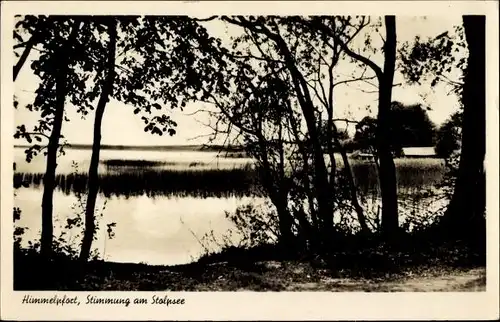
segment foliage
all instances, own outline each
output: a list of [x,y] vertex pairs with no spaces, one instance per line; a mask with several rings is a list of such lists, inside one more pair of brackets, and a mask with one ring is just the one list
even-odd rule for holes
[[[22,236],[28,228],[28,227],[15,226],[16,222],[20,220],[22,212],[20,208],[18,207],[13,207],[13,212],[14,234],[14,249],[20,249],[22,240]],[[16,192],[19,188],[24,187],[29,187],[30,183],[29,181],[25,180],[14,180],[13,189],[14,187],[14,197],[16,196]],[[16,167],[16,163],[13,163],[14,170],[15,172]]]
[[[115,98],[123,103],[134,106],[133,114],[138,114],[145,123],[144,131],[160,135],[166,132],[170,135],[174,135],[177,123],[165,112],[164,107],[184,109],[189,101],[200,97],[200,88],[208,88],[221,80],[212,78],[218,76],[215,72],[218,68],[213,57],[209,55],[210,49],[215,40],[209,37],[207,31],[193,19],[183,16],[146,16],[137,18],[130,18],[126,21],[121,21],[122,31],[125,35],[122,40],[117,46],[127,53],[121,60],[118,77],[115,86]],[[160,113],[155,115],[155,110]]]
[[239,247],[251,248],[257,246],[268,244],[273,244],[278,242],[279,236],[278,218],[275,210],[270,207],[269,203],[257,207],[251,204],[239,206],[234,213],[226,212],[225,213],[226,218],[230,220],[235,226],[239,235],[241,236],[241,240],[239,243]]
[[[430,119],[425,109],[420,104],[408,105],[393,101],[389,115],[391,146],[395,155],[401,155],[403,147],[416,147],[433,146],[435,130],[435,125]],[[366,115],[356,126],[356,131],[353,142],[357,143],[360,149],[375,149],[376,143],[375,138],[377,123],[375,119]]]
[[353,139],[353,143],[357,149],[367,150],[372,151],[376,145],[375,138],[377,123],[375,118],[369,116],[365,116],[362,120],[357,123],[355,127],[356,131]]
[[[36,76],[40,79],[38,88],[35,92],[36,96],[33,102],[25,106],[29,111],[40,114],[39,122],[32,130],[28,130],[24,124],[18,125],[14,138],[18,139],[22,138],[31,144],[35,139],[37,143],[29,147],[26,151],[26,158],[27,162],[46,148],[45,140],[49,138],[52,126],[55,109],[55,73],[59,67],[58,51],[65,41],[73,22],[69,17],[59,16],[19,16],[15,27],[14,36],[15,41],[14,52],[19,55],[17,51],[27,45],[22,36],[27,36],[35,40],[34,49],[39,53],[30,66]],[[88,114],[87,108],[92,109],[92,105],[87,102],[84,91],[86,87],[86,82],[92,76],[92,72],[89,68],[89,63],[98,63],[99,50],[95,46],[95,42],[91,45],[85,37],[85,25],[74,49],[80,49],[80,56],[74,55],[67,51],[69,68],[66,87],[73,89],[68,96],[69,101],[78,107],[78,111],[84,115]],[[87,52],[83,59],[81,53]],[[65,116],[66,121],[70,120]]]
[[458,112],[449,117],[441,126],[437,131],[436,140],[436,144],[435,148],[436,154],[444,159],[448,159],[456,150],[460,149],[461,145],[461,136],[462,114],[461,112]]
[[420,104],[410,105],[405,105],[398,102],[393,102],[390,115],[391,123],[395,125],[392,130],[392,134],[395,138],[395,142],[394,145],[400,147],[407,147],[412,146],[416,147],[427,146],[432,146],[434,137],[435,126],[431,120],[430,120],[425,108],[423,108]]
[[410,83],[416,83],[420,84],[425,81],[430,81],[431,88],[435,86],[441,81],[451,87],[451,92],[460,96],[463,84],[460,78],[458,80],[456,76],[457,71],[463,72],[467,66],[467,49],[463,27],[456,25],[453,31],[447,31],[433,38],[423,39],[419,36],[416,36],[413,42],[407,42],[402,45],[399,51],[400,59],[400,65],[402,72]]
[[449,156],[445,158],[445,171],[441,182],[439,182],[437,186],[442,190],[445,197],[449,202],[453,195],[454,190],[456,181],[458,174],[460,159],[460,155],[461,155],[460,151],[453,151]]
[[[161,135],[166,132],[174,136],[177,123],[168,114],[166,107],[183,109],[189,101],[196,98],[202,86],[210,88],[216,80],[211,78],[218,67],[206,48],[216,41],[208,36],[206,30],[193,19],[186,17],[164,16],[148,16],[144,17],[123,16],[112,18],[117,20],[119,38],[117,44],[116,77],[112,98],[133,107],[133,112],[139,115],[145,124],[144,130],[153,134]],[[77,18],[69,16],[27,16],[18,17],[14,36],[16,43],[14,47],[16,53],[26,45],[23,40],[26,36],[38,39],[35,48],[40,53],[30,66],[34,74],[40,78],[39,86],[33,103],[26,106],[27,109],[40,114],[39,124],[32,129],[27,129],[25,124],[18,125],[14,138],[24,138],[28,143],[37,142],[26,151],[28,162],[45,148],[44,140],[48,138],[52,127],[51,118],[54,112],[54,72],[58,62],[56,52],[63,42],[73,21],[81,20],[83,23],[74,48],[77,54],[70,57],[67,84],[69,101],[84,118],[93,109],[104,82],[104,72],[105,64],[107,29],[101,24],[111,18],[82,16]]]

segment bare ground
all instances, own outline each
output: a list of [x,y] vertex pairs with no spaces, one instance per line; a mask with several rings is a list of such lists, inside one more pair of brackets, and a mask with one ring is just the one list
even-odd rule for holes
[[[186,291],[318,291],[341,292],[469,292],[486,291],[486,271],[485,267],[459,268],[438,266],[424,267],[415,267],[394,273],[368,277],[352,277],[348,272],[336,271],[314,267],[309,263],[293,261],[260,261],[247,266],[231,265],[225,262],[205,265],[192,265],[175,268],[161,267],[154,268],[125,270],[119,266],[113,267],[107,266],[106,272],[99,270],[87,273],[78,283],[77,289],[94,290]],[[62,288],[75,289],[74,286],[62,286]]]
[[390,251],[383,248],[369,249],[365,251],[338,252],[333,256],[320,256],[304,258],[291,256],[287,258],[278,252],[279,249],[271,245],[268,249],[264,247],[253,249],[229,249],[223,252],[206,256],[190,264],[171,266],[159,266],[140,264],[107,262],[98,260],[89,262],[84,265],[76,260],[62,258],[48,262],[42,260],[38,255],[21,253],[16,253],[14,264],[14,290],[131,291],[318,291],[341,292],[474,292],[486,290],[486,270],[483,252],[470,250],[466,247],[428,247],[427,252],[411,247],[405,252],[394,250]]
[[[225,290],[233,290],[237,291],[254,290],[305,291],[358,292],[445,292],[468,291],[485,291],[486,281],[486,268],[458,269],[426,268],[416,273],[409,271],[396,275],[390,275],[374,278],[331,277],[329,271],[321,270],[311,271],[308,264],[284,262],[258,262],[257,267],[261,265],[269,269],[259,272],[247,272],[240,270],[236,270],[228,276],[221,275],[210,283],[199,284],[195,289],[208,291]],[[251,279],[252,284],[245,286],[238,282]]]

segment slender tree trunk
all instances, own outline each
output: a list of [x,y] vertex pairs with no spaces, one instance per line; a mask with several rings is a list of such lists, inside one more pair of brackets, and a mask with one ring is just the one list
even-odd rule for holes
[[285,246],[292,246],[293,244],[294,235],[292,231],[292,226],[293,224],[292,217],[288,210],[288,194],[289,188],[287,183],[285,157],[284,152],[282,115],[280,110],[279,121],[278,135],[279,153],[279,178],[280,182],[278,183],[279,189],[278,194],[279,200],[279,207],[278,212],[280,223],[280,230],[281,234],[284,234]]
[[278,46],[280,51],[285,58],[286,64],[290,72],[295,91],[305,120],[312,148],[314,164],[314,171],[313,180],[318,202],[318,215],[321,225],[320,224],[321,239],[326,247],[329,245],[334,236],[333,217],[333,191],[331,191],[328,180],[328,174],[321,144],[319,132],[317,128],[314,104],[313,104],[306,81],[295,64],[294,58],[286,44],[282,38],[274,36],[272,38]]
[[283,247],[284,249],[288,249],[292,244],[293,239],[292,226],[292,218],[289,212],[287,211],[286,192],[281,186],[282,182],[277,183],[273,181],[271,165],[269,163],[269,158],[266,145],[266,140],[261,133],[259,128],[258,136],[259,148],[261,155],[262,162],[261,177],[264,187],[267,191],[269,196],[277,211],[280,236],[279,242]]
[[[351,202],[356,212],[361,229],[361,232],[365,233],[370,232],[366,222],[366,218],[364,214],[364,210],[359,203],[357,194],[357,190],[349,160],[345,149],[338,138],[339,133],[336,125],[331,121],[333,116],[332,113],[329,113],[329,122],[331,125],[332,133],[330,134],[335,144],[338,148],[342,158],[344,165],[344,172],[347,178],[349,186],[349,193],[351,200]],[[334,158],[333,153],[331,153],[331,158]],[[331,171],[335,171],[333,165]],[[328,148],[333,150],[333,146]],[[327,140],[330,141],[330,138]]]
[[99,188],[99,180],[98,169],[101,144],[101,130],[102,120],[107,102],[112,94],[115,74],[114,70],[115,66],[116,39],[117,37],[116,24],[113,17],[108,26],[108,31],[110,40],[109,44],[107,62],[107,76],[103,86],[102,90],[96,110],[94,126],[92,154],[89,169],[89,177],[88,186],[89,186],[85,216],[85,228],[80,256],[80,261],[87,261],[89,257],[92,243],[95,232],[95,218],[94,214],[96,201]]
[[395,166],[390,145],[389,116],[391,106],[391,102],[396,53],[396,27],[395,16],[385,16],[386,32],[386,38],[384,48],[384,68],[382,76],[379,83],[379,95],[377,125],[376,140],[380,169],[379,174],[382,204],[382,233],[389,238],[395,234],[399,227],[398,222],[397,187]]
[[280,242],[284,247],[285,249],[290,250],[293,243],[294,235],[292,231],[292,218],[287,208],[286,201],[282,196],[278,196],[279,200],[273,200],[273,204],[276,206],[278,215],[280,236]]
[[369,232],[369,230],[364,213],[363,209],[358,201],[357,190],[349,160],[346,152],[344,148],[336,138],[337,145],[339,148],[340,153],[342,157],[344,165],[344,171],[348,181],[349,187],[349,191],[352,204],[356,212],[361,229],[361,232],[365,233]]
[[333,196],[334,192],[330,188],[328,178],[328,173],[323,153],[323,149],[321,145],[319,132],[316,125],[316,118],[314,114],[314,105],[311,100],[307,87],[303,78],[294,66],[291,66],[292,74],[297,74],[292,76],[294,81],[297,94],[302,92],[302,96],[299,100],[302,112],[305,119],[312,148],[314,164],[313,174],[314,186],[317,195],[318,205],[318,215],[320,223],[320,227],[321,240],[326,248],[330,246],[335,234],[333,224]]
[[469,53],[467,69],[465,73],[462,97],[463,104],[462,143],[460,162],[453,195],[444,218],[453,226],[448,228],[463,237],[468,233],[472,237],[472,232],[467,233],[472,227],[484,229],[484,227],[477,227],[476,223],[484,226],[485,198],[485,181],[484,162],[486,146],[485,113],[486,109],[485,92],[485,16],[462,16]]
[[298,130],[299,127],[293,113],[290,103],[288,102],[286,106],[289,114],[289,119],[291,128],[296,141],[298,145],[299,154],[301,155],[303,164],[304,178],[304,185],[306,188],[306,192],[309,205],[309,211],[311,216],[312,224],[311,228],[315,233],[319,232],[318,216],[314,207],[314,197],[311,191],[310,192],[311,183],[309,179],[309,175],[310,171],[309,166],[309,160],[306,147],[304,145],[301,141],[301,137]]
[[18,61],[14,67],[13,72],[13,80],[15,81],[20,71],[27,59],[35,43],[35,36],[31,36],[31,37],[26,44],[25,48],[21,56]]
[[320,227],[321,239],[327,247],[334,236],[333,217],[333,191],[330,190],[328,178],[328,172],[326,166],[320,141],[320,136],[316,124],[316,118],[314,114],[314,105],[311,100],[307,87],[303,78],[293,64],[289,62],[288,66],[292,74],[292,79],[298,96],[301,109],[305,119],[312,148],[314,164],[313,180],[318,202],[318,215],[320,222]]
[[65,100],[67,92],[67,76],[69,60],[71,53],[71,47],[76,39],[80,25],[80,21],[76,21],[73,26],[71,33],[68,39],[57,54],[58,63],[55,75],[56,87],[56,102],[52,129],[47,148],[47,156],[46,169],[43,181],[44,187],[42,202],[42,222],[41,245],[41,255],[46,259],[50,259],[52,251],[53,229],[53,193],[55,186],[55,176],[57,164],[57,153],[63,120]]
[[288,249],[292,245],[294,237],[292,230],[292,217],[288,211],[285,192],[276,187],[273,183],[271,176],[271,171],[270,166],[268,162],[263,160],[263,166],[261,176],[262,182],[269,196],[271,201],[276,208],[278,219],[279,232],[280,234],[278,243],[282,245],[284,249]]

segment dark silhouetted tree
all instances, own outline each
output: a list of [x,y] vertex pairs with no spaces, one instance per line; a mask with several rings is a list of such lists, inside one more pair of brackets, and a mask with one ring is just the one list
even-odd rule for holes
[[[32,69],[42,80],[38,90],[38,94],[33,105],[27,108],[41,111],[41,118],[37,127],[32,132],[28,131],[24,125],[18,127],[14,138],[24,138],[31,143],[33,139],[41,142],[43,137],[48,138],[46,170],[43,181],[44,187],[42,202],[42,216],[41,253],[44,258],[49,259],[51,255],[53,235],[53,192],[55,185],[55,176],[57,164],[57,154],[59,147],[59,142],[64,115],[65,102],[68,91],[69,79],[71,79],[71,67],[75,62],[74,56],[78,33],[80,29],[81,21],[77,20],[67,21],[63,19],[53,19],[51,24],[45,23],[44,35],[46,36],[44,44],[45,52],[39,59],[32,63]],[[40,25],[40,20],[29,16],[17,23],[34,32],[37,39],[41,30],[37,29]],[[32,156],[43,148],[39,145],[35,144],[32,149],[27,149],[27,161],[31,160]],[[50,130],[50,136],[43,133]],[[32,41],[31,47],[36,43]]]
[[[436,37],[422,41],[418,36],[413,43],[407,43],[401,50],[403,72],[410,81],[419,83],[430,78],[432,87],[441,82],[451,87],[450,93],[459,94],[463,106],[460,161],[455,182],[454,192],[444,217],[443,225],[446,232],[464,238],[475,236],[473,227],[478,228],[484,233],[485,191],[485,175],[484,168],[485,146],[485,38],[485,16],[463,16],[463,26],[456,26],[453,33],[445,32]],[[456,78],[452,73],[457,70],[462,71],[462,77]]]
[[[377,156],[379,164],[379,179],[381,191],[382,207],[382,232],[387,238],[391,239],[398,230],[399,226],[398,221],[398,208],[396,176],[395,166],[390,143],[390,127],[391,123],[390,116],[393,82],[396,60],[396,27],[395,16],[384,16],[385,28],[385,35],[383,49],[384,56],[383,63],[383,67],[381,67],[365,55],[357,53],[349,48],[348,42],[359,33],[359,31],[350,38],[342,38],[337,36],[332,33],[335,25],[330,22],[328,17],[315,17],[311,19],[310,25],[318,30],[317,31],[325,34],[334,39],[345,52],[349,56],[370,68],[375,74],[378,81],[378,104],[377,123],[375,141]],[[369,19],[362,17],[362,26],[359,30],[369,25]],[[371,41],[369,37],[365,41],[366,49],[373,49],[370,45]],[[375,25],[375,31],[378,31],[378,25]]]
[[457,112],[450,117],[441,125],[437,131],[436,136],[436,142],[435,149],[436,155],[444,159],[449,158],[452,154],[454,152],[460,149],[461,145],[462,114],[462,112]]
[[[333,89],[351,80],[339,79],[333,70],[343,53],[339,46],[332,46],[331,41],[304,24],[299,17],[239,17],[221,17],[223,21],[243,28],[242,36],[233,40],[233,48],[221,50],[232,67],[220,76],[234,87],[228,94],[218,90],[211,93],[208,101],[217,107],[220,113],[208,112],[217,115],[214,127],[216,133],[228,134],[234,128],[253,157],[257,160],[265,187],[278,211],[282,240],[285,244],[291,235],[289,231],[292,227],[294,234],[302,236],[312,248],[331,248],[338,233],[333,222],[336,207],[351,202],[348,208],[352,213],[353,207],[357,213],[361,229],[368,230],[363,210],[358,201],[354,180],[340,182],[339,177],[343,171],[352,179],[352,173],[342,141],[342,132],[338,130],[333,117],[334,106]],[[343,156],[344,168],[341,172],[334,156],[336,149]],[[338,32],[349,32],[342,28],[344,21],[339,20]],[[346,200],[339,200],[346,197],[342,190],[348,191]],[[358,81],[365,78],[361,75],[357,75]],[[221,124],[228,126],[221,130]]]
[[[101,92],[96,111],[92,157],[89,172],[89,191],[86,210],[86,226],[80,258],[83,262],[88,259],[95,230],[94,215],[96,200],[99,187],[98,176],[98,169],[102,119],[107,101],[112,98],[134,107],[133,113],[140,115],[145,124],[144,131],[161,136],[166,132],[171,136],[175,134],[176,123],[168,114],[166,107],[183,109],[189,101],[199,99],[201,88],[208,87],[216,81],[213,77],[220,68],[212,57],[206,53],[216,44],[206,31],[196,20],[188,17],[164,16],[148,16],[144,17],[90,17],[98,32],[103,24],[108,26],[109,46],[105,51],[107,55],[103,62],[96,61],[95,65],[105,67],[96,69],[102,76],[102,86],[97,86],[88,95],[89,102]],[[120,49],[120,59],[116,60],[115,47]],[[117,40],[116,28],[120,27],[120,36]],[[100,32],[106,35],[106,29]]]
[[391,120],[392,144],[396,150],[405,147],[428,147],[434,145],[435,125],[430,119],[425,108],[424,108],[419,104],[406,105],[398,102],[392,102],[391,107],[390,116]]
[[[485,62],[486,58],[485,53],[486,46],[485,41],[485,16],[463,16],[463,22],[469,54],[467,61],[467,67],[464,74],[464,82],[462,94],[463,109],[462,132],[462,142],[460,162],[453,196],[446,212],[446,221],[452,226],[452,230],[456,232],[460,238],[477,238],[482,239],[480,243],[484,245],[486,188],[484,161],[486,150],[486,101],[485,76],[486,70]],[[474,233],[480,232],[479,237]]]
[[[106,100],[114,99],[133,107],[130,112],[138,113],[145,124],[144,131],[159,135],[166,133],[174,136],[176,123],[172,120],[166,107],[182,109],[190,99],[196,99],[196,89],[214,83],[212,76],[219,66],[210,63],[213,57],[205,53],[204,46],[208,46],[211,42],[205,29],[194,20],[187,17],[139,17],[129,16],[115,17],[119,27],[120,38],[116,45],[115,73],[114,82],[107,82],[108,58],[110,51],[103,35],[108,33],[105,26],[109,21],[109,17],[91,16],[53,16],[49,18],[26,16],[21,18],[16,30],[20,34],[43,39],[43,42],[34,42],[33,49],[41,54],[31,64],[32,71],[41,79],[34,102],[25,106],[29,111],[40,112],[39,124],[31,130],[24,124],[18,126],[14,138],[22,138],[32,145],[25,151],[28,162],[41,151],[47,149],[47,169],[44,180],[42,247],[44,255],[50,256],[52,233],[52,199],[54,186],[57,152],[60,147],[62,121],[70,121],[64,114],[64,103],[66,99],[85,117],[101,95],[101,102],[97,102],[99,112],[96,116],[96,127],[98,133]],[[91,196],[88,200],[88,213],[94,210],[97,185],[90,184]],[[99,160],[96,156],[89,170],[93,178],[98,177],[95,167]],[[42,18],[44,22],[43,38],[37,35]],[[94,234],[89,214],[88,236]],[[78,21],[79,31],[73,31],[69,37],[70,29]],[[22,48],[19,37],[14,36],[18,42],[15,49]],[[99,152],[97,139],[94,152]],[[48,139],[48,145],[43,144],[43,139]],[[95,82],[89,82],[92,76]],[[84,250],[82,258],[87,256]],[[85,248],[89,247],[86,241]]]
[[87,202],[85,212],[85,226],[80,255],[80,260],[87,261],[90,254],[92,242],[94,237],[95,229],[95,218],[94,213],[97,196],[99,188],[99,182],[98,169],[101,140],[101,125],[106,105],[112,95],[115,75],[115,60],[116,52],[117,32],[116,21],[114,17],[109,17],[107,23],[107,32],[109,39],[106,58],[104,64],[106,65],[105,72],[106,75],[102,87],[101,94],[97,105],[94,124],[92,152],[90,166],[89,164],[88,189]]

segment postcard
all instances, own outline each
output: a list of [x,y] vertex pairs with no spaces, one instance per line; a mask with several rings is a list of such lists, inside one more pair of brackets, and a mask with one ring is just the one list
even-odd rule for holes
[[1,106],[1,318],[8,320],[260,320],[495,319],[499,318],[498,243],[498,5],[492,1],[124,1],[4,1],[2,5]]

